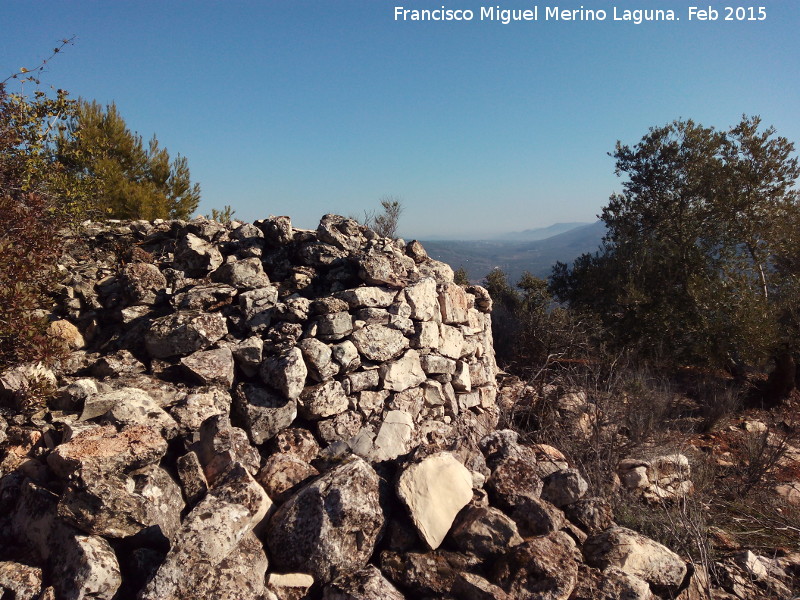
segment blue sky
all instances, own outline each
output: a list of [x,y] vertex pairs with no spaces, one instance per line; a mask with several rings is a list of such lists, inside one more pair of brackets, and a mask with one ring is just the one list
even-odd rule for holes
[[[768,19],[758,22],[724,22],[724,3],[656,0],[557,3],[393,0],[169,1],[128,2],[0,0],[0,75],[36,65],[60,39],[75,35],[77,40],[52,62],[42,81],[87,98],[116,103],[130,127],[148,139],[154,132],[171,153],[185,155],[203,194],[200,213],[231,204],[239,218],[252,220],[274,214],[288,214],[299,227],[314,227],[326,211],[358,216],[389,194],[401,197],[406,207],[399,232],[406,237],[462,237],[525,229],[565,221],[592,221],[620,184],[608,155],[617,140],[633,144],[651,127],[682,117],[726,129],[744,114],[757,114],[791,140],[800,141],[800,3],[790,0],[741,1],[739,6],[765,6]],[[528,22],[504,24],[476,19],[470,22],[395,22],[394,7],[464,9],[499,5],[505,8],[560,7],[608,10],[608,20],[597,22]],[[611,21],[614,5],[620,13],[626,8],[673,9],[681,21],[636,24]],[[689,5],[717,8],[720,19],[713,22],[688,21]]]

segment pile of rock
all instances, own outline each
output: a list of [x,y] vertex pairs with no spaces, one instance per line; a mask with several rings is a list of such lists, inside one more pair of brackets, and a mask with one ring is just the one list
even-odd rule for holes
[[[497,430],[495,366],[490,325],[491,300],[481,287],[455,285],[451,268],[428,258],[419,243],[385,239],[348,219],[327,214],[316,231],[297,230],[285,216],[227,226],[205,220],[88,226],[86,234],[73,242],[63,262],[64,282],[58,293],[60,324],[52,329],[75,349],[56,369],[20,367],[0,376],[0,444],[0,588],[17,598],[264,599],[538,598],[551,599],[675,597],[691,583],[686,564],[662,545],[614,524],[607,502],[586,496],[588,485],[554,448],[522,446],[513,432]],[[31,401],[44,382],[58,391],[45,405]]]
[[671,501],[680,500],[693,491],[690,463],[686,455],[678,454],[658,456],[648,460],[629,458],[620,461],[617,467],[617,473],[624,488],[630,491],[637,492],[648,502]]

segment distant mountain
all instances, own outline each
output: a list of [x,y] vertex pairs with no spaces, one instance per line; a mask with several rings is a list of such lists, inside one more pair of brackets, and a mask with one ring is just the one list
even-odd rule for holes
[[579,226],[549,237],[532,241],[509,241],[497,240],[475,241],[421,241],[431,257],[447,263],[455,269],[463,266],[471,280],[477,282],[481,280],[494,268],[501,268],[507,275],[510,282],[515,283],[526,270],[536,276],[545,277],[550,275],[552,265],[558,261],[570,263],[581,254],[596,251],[599,247],[606,230],[601,220],[591,224]]
[[519,232],[515,232],[509,233],[492,238],[505,241],[536,241],[546,239],[571,230],[591,224],[584,222],[572,222],[570,223],[558,223],[545,227],[529,229]]

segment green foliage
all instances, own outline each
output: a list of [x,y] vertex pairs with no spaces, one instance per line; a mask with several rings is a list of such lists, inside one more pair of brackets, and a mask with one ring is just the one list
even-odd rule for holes
[[470,283],[467,271],[465,269],[462,265],[454,273],[454,283],[461,285],[469,285]]
[[235,210],[229,205],[225,205],[223,209],[219,210],[215,208],[212,208],[211,214],[206,216],[207,219],[216,221],[223,224],[228,224],[232,221]]
[[365,213],[364,223],[381,236],[393,238],[396,236],[399,220],[403,210],[402,202],[397,196],[385,196],[380,200],[381,212],[377,213],[373,212],[369,213]]
[[113,102],[104,109],[99,103],[82,100],[77,103],[77,110],[70,120],[68,128],[60,137],[58,147],[59,157],[76,180],[95,180],[99,199],[108,217],[139,219],[174,218],[190,218],[199,203],[200,191],[198,183],[192,184],[186,158],[179,155],[173,160],[166,149],[160,146],[155,135],[146,147],[141,136],[130,131]]
[[725,133],[684,120],[653,129],[633,148],[618,142],[614,154],[617,175],[627,174],[622,193],[612,195],[601,216],[609,230],[600,253],[582,256],[571,266],[556,264],[551,279],[551,292],[575,308],[599,315],[619,344],[636,348],[647,356],[660,356],[682,363],[726,365],[761,362],[783,345],[798,343],[782,333],[796,327],[797,296],[788,291],[796,287],[800,221],[797,190],[793,187],[800,173],[793,145],[770,128],[761,130],[759,117],[746,118]]

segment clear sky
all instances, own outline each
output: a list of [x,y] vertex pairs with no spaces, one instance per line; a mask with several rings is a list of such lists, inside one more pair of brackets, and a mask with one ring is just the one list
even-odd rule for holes
[[[51,63],[42,81],[88,99],[116,103],[130,127],[148,139],[154,132],[171,153],[187,155],[193,179],[202,185],[201,213],[230,204],[245,221],[285,213],[300,227],[314,227],[325,212],[359,216],[385,195],[398,195],[406,205],[399,232],[406,237],[457,237],[525,229],[566,221],[593,221],[619,183],[608,155],[617,140],[634,144],[652,127],[683,117],[723,129],[739,121],[742,114],[757,114],[791,140],[800,142],[800,2],[789,0],[693,3],[670,0],[481,3],[471,0],[350,0],[174,1],[0,0],[0,76],[38,63],[63,38],[75,35],[77,40]],[[395,6],[413,9],[473,9],[473,21],[427,22],[395,21]],[[503,23],[480,20],[479,6],[539,10],[539,21]],[[613,20],[613,6],[620,15],[626,9],[673,9],[680,21],[635,23]],[[606,21],[545,21],[547,7],[607,10]],[[761,21],[725,21],[725,6],[764,6],[767,18]],[[716,8],[718,21],[689,21],[689,6]]]

